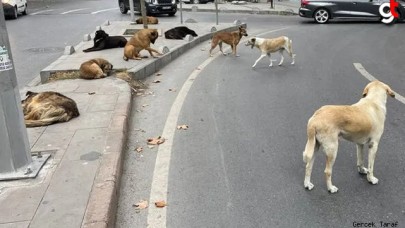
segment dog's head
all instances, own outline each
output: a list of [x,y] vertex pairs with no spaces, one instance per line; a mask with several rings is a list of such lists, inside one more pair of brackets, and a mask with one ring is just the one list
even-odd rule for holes
[[135,20],[136,24],[143,24],[143,18],[142,17],[137,19],[136,18],[136,22]]
[[105,31],[100,29],[101,30],[97,30],[95,34],[94,40],[104,39],[105,38],[109,36]]
[[245,28],[241,26],[239,26],[239,30],[240,36],[248,36],[246,29],[247,28]]
[[366,96],[372,93],[376,93],[376,94],[380,93],[388,95],[392,97],[395,97],[395,93],[394,92],[389,86],[382,82],[377,80],[370,82],[365,88],[363,92],[363,97],[368,97]]
[[194,37],[197,37],[198,36],[195,31],[194,31],[190,29],[188,32],[188,33]]
[[96,60],[95,58],[96,63],[99,65],[103,72],[107,74],[107,75],[111,75],[110,74],[113,68],[113,65],[109,62],[106,60],[101,58],[97,58]]
[[149,38],[152,44],[154,44],[156,40],[158,37],[158,31],[155,29],[151,29],[150,33],[149,34]]
[[253,37],[249,39],[248,40],[245,44],[245,46],[251,46],[252,50],[254,47],[256,42],[256,38],[254,37]]

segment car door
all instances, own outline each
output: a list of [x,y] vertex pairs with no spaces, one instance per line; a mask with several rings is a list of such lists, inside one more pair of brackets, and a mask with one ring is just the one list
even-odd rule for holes
[[355,17],[380,17],[379,10],[379,8],[383,2],[384,1],[378,0],[355,0],[355,6],[353,12],[352,12]]
[[333,7],[332,16],[335,17],[353,17],[353,12],[351,11],[355,10],[356,4],[353,0],[337,0],[332,2],[336,5]]

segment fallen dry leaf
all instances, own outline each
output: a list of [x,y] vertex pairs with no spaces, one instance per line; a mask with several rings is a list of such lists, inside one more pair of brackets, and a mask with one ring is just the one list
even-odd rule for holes
[[135,207],[137,208],[135,209],[144,209],[148,208],[148,201],[142,200],[138,203],[133,205]]
[[176,89],[169,89],[169,91],[174,92],[176,92]]
[[147,144],[150,145],[157,145],[161,144],[165,142],[165,139],[160,136],[156,138],[151,138],[147,139]]
[[162,208],[167,206],[166,202],[162,200],[163,201],[159,201],[155,202],[155,206],[159,208]]
[[201,70],[201,68],[197,67],[196,70]]
[[148,145],[149,150],[150,149],[153,149],[155,147],[151,145]]
[[156,73],[156,76],[161,76],[163,74],[159,73]]
[[143,151],[143,147],[138,147],[134,150],[137,151],[139,153],[141,153]]
[[94,95],[96,93],[94,92],[89,92],[88,95]]
[[146,107],[150,105],[147,104],[143,104],[142,107]]
[[186,130],[190,127],[187,125],[180,125],[176,127],[178,128],[176,129],[182,130]]
[[160,83],[162,81],[158,80],[154,80],[153,83]]

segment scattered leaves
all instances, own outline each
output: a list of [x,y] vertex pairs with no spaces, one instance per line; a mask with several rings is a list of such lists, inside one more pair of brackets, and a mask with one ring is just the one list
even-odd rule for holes
[[167,203],[166,202],[162,200],[163,201],[159,201],[155,202],[155,206],[159,208],[162,208],[167,206]]
[[156,138],[151,138],[147,139],[147,144],[150,145],[157,145],[161,144],[165,142],[165,139],[160,136]]
[[94,92],[89,92],[88,95],[94,95],[96,93]]
[[136,209],[144,209],[148,208],[148,201],[144,200],[142,200],[138,203],[133,205]]
[[143,147],[138,147],[134,150],[139,153],[143,152]]
[[158,80],[154,80],[153,83],[160,83],[162,81]]
[[178,128],[176,129],[182,130],[186,130],[190,127],[187,125],[180,125],[176,127]]

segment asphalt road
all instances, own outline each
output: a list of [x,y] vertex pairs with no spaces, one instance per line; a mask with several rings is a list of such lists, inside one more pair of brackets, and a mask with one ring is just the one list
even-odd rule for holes
[[[326,25],[319,25],[297,17],[283,17],[239,15],[248,25],[248,33],[269,37],[287,34],[293,41],[293,48],[296,54],[296,66],[289,65],[290,59],[286,56],[284,66],[269,68],[267,59],[262,60],[254,69],[250,68],[259,56],[259,51],[239,44],[238,49],[241,57],[223,56],[209,59],[207,51],[210,45],[206,42],[189,51],[162,70],[160,76],[151,76],[148,81],[150,88],[135,98],[132,113],[131,130],[128,135],[128,150],[124,160],[124,167],[116,227],[144,227],[164,224],[168,227],[354,227],[359,223],[374,223],[376,227],[382,227],[380,222],[399,224],[395,227],[405,227],[405,184],[404,131],[405,104],[391,97],[387,102],[387,116],[384,133],[380,143],[375,168],[375,175],[380,181],[378,185],[370,185],[365,178],[357,173],[355,145],[341,140],[333,174],[333,181],[340,191],[333,195],[327,192],[324,176],[325,157],[322,151],[317,154],[312,179],[315,187],[311,192],[303,188],[304,168],[302,154],[306,141],[306,122],[315,110],[325,104],[351,104],[358,101],[368,80],[354,67],[354,63],[359,63],[373,76],[387,83],[399,94],[405,95],[405,89],[403,56],[405,45],[401,37],[405,29],[403,24],[388,26],[378,23],[352,23],[339,21]],[[166,137],[167,141],[158,147],[149,148],[145,143],[147,138],[159,136]],[[133,205],[143,200],[149,201],[150,208],[137,211]],[[153,202],[165,198],[169,205],[163,209],[156,210]],[[188,124],[189,130],[176,130],[175,125]],[[134,151],[139,147],[144,147],[141,153]],[[151,83],[158,78],[162,83]],[[273,58],[280,58],[276,53]]]

